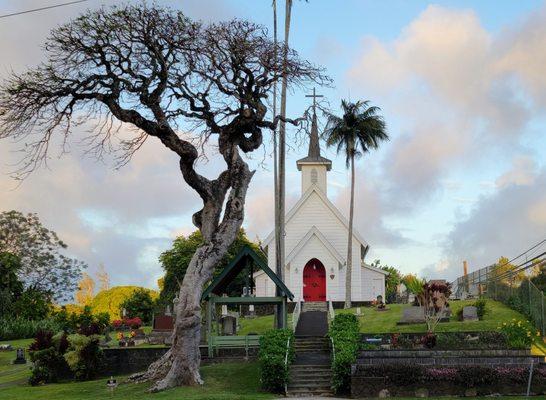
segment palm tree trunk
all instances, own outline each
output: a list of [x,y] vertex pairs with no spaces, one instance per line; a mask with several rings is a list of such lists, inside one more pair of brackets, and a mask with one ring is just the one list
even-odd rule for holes
[[354,197],[355,175],[354,155],[352,155],[350,160],[351,164],[351,184],[350,207],[349,218],[348,241],[347,259],[346,276],[346,289],[345,308],[351,308],[352,288],[352,250],[353,228],[354,206]]
[[[280,124],[279,135],[279,187],[278,191],[279,195],[279,226],[280,234],[279,247],[277,255],[277,264],[280,268],[279,278],[284,281],[285,242],[284,244],[285,230],[285,172],[286,150],[286,124],[281,120]],[[285,50],[283,66],[283,76],[281,90],[281,108],[280,113],[283,118],[286,116],[287,85],[286,69],[288,53],[287,50],[289,40],[289,36],[291,17],[292,0],[286,0],[285,17]],[[278,318],[277,323],[277,327],[284,328],[285,321]]]

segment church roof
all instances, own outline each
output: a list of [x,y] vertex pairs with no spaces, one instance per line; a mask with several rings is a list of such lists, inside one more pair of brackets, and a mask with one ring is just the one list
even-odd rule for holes
[[312,226],[312,227],[307,233],[294,248],[286,257],[285,263],[291,262],[302,249],[311,239],[313,237],[317,237],[318,239],[339,263],[344,264],[345,260],[339,253],[330,243],[318,229],[316,226]]
[[327,166],[327,170],[330,170],[332,164],[331,160],[321,156],[320,146],[316,113],[313,112],[312,124],[310,137],[309,144],[308,156],[296,161],[298,170],[301,170],[301,165],[310,164],[322,164]]
[[259,269],[267,274],[285,296],[292,300],[294,296],[284,283],[268,266],[262,254],[262,256],[258,254],[249,246],[245,245],[239,252],[205,290],[202,296],[202,300],[208,299],[212,294],[221,295],[227,287],[248,264],[249,262],[254,264]]
[[[314,191],[319,197],[330,210],[345,227],[347,230],[349,225],[347,220],[335,206],[326,196],[322,191],[315,186],[311,186],[292,208],[289,211],[286,215],[286,225],[295,216],[298,210],[302,207]],[[362,237],[356,229],[353,229],[353,236],[357,239],[359,243],[365,246],[368,246],[368,244]],[[274,238],[274,229],[266,238],[263,243],[263,246],[267,246]]]

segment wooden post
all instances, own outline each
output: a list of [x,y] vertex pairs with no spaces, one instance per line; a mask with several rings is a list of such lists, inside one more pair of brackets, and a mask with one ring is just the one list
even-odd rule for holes
[[286,297],[283,297],[281,308],[282,310],[282,317],[281,315],[282,321],[282,327],[283,329],[287,327],[287,304]]
[[546,329],[545,318],[544,301],[544,295],[542,295],[541,304],[542,316],[541,321],[542,319],[542,335],[545,336],[546,336]]

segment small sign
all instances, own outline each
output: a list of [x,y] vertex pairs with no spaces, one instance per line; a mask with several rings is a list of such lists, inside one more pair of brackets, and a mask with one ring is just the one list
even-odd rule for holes
[[107,387],[111,389],[112,390],[116,387],[118,386],[117,381],[117,380],[112,377],[109,378],[107,382]]

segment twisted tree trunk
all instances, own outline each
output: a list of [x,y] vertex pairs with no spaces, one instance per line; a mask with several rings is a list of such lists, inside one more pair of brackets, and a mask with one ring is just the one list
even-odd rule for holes
[[226,206],[224,216],[217,229],[211,231],[205,227],[215,226],[215,219],[223,204],[222,197],[206,203],[204,208],[200,214],[203,235],[205,239],[205,243],[197,249],[187,269],[179,294],[179,302],[175,310],[176,318],[172,337],[173,341],[171,349],[160,359],[152,364],[145,373],[132,375],[131,379],[137,381],[154,381],[150,391],[155,392],[182,385],[198,385],[203,383],[199,372],[200,362],[199,346],[201,337],[201,298],[205,284],[211,280],[216,265],[224,256],[235,239],[243,221],[245,200],[248,187],[254,172],[249,170],[248,165],[237,155],[230,181],[233,183]]

